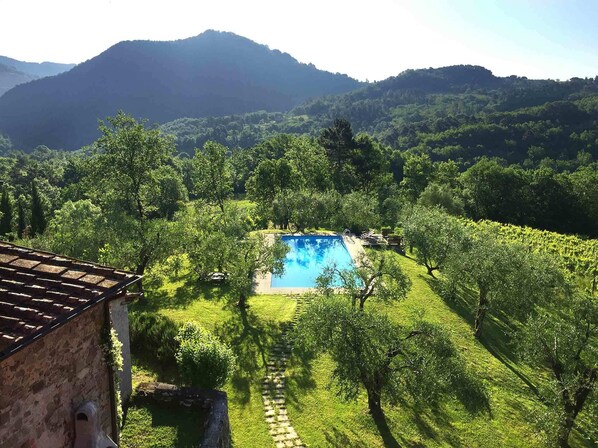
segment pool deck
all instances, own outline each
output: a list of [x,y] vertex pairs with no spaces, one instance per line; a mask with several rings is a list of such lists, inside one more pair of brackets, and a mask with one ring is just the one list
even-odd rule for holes
[[[283,295],[287,294],[294,295],[300,295],[314,290],[316,288],[300,287],[271,287],[272,273],[267,273],[264,275],[256,275],[254,278],[254,293],[259,294],[270,294]],[[359,265],[360,260],[366,255],[360,239],[354,236],[337,233],[333,234],[328,233],[316,234],[288,233],[283,235],[299,236],[311,235],[334,236],[340,236],[342,239],[355,265]],[[284,236],[280,234],[266,234],[266,240],[269,244],[273,244],[275,236]]]

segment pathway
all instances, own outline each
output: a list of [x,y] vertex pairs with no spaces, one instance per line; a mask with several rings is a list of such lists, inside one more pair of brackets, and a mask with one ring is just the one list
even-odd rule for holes
[[285,322],[279,341],[271,349],[267,366],[267,371],[263,381],[263,391],[262,395],[264,404],[265,420],[269,427],[269,431],[273,438],[276,448],[297,447],[306,447],[292,426],[288,417],[285,398],[285,373],[287,361],[291,353],[292,346],[287,336],[299,318],[305,301],[304,297],[298,296],[295,314],[291,322]]

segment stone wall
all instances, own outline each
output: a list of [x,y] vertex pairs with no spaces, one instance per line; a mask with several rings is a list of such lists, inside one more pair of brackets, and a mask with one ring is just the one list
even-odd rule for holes
[[123,298],[111,300],[109,305],[111,324],[112,328],[116,331],[118,338],[122,345],[123,369],[117,373],[120,383],[120,393],[123,404],[127,404],[132,392],[132,378],[131,373],[132,365],[131,361],[129,328],[128,307],[126,301]]
[[104,361],[101,346],[101,336],[104,323],[104,305],[100,304],[86,311],[61,327],[34,342],[0,363],[0,448],[51,448],[72,447],[74,440],[74,411],[82,403],[88,400],[94,401],[98,407],[102,429],[111,437],[111,406],[108,368]]
[[136,390],[136,400],[148,400],[159,403],[176,403],[186,407],[196,407],[208,411],[208,416],[205,422],[197,422],[205,425],[203,441],[199,444],[197,448],[231,448],[231,436],[226,393],[221,391],[186,387],[178,387],[174,385],[163,383],[151,382],[153,383],[141,383]]

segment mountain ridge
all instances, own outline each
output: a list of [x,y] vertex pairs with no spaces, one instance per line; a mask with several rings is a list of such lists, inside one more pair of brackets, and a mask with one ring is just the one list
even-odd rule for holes
[[291,56],[232,33],[208,31],[199,35],[174,41],[151,41],[143,40],[119,42],[97,56],[59,75],[34,81],[13,89],[0,98],[0,131],[8,135],[17,147],[29,149],[41,144],[63,149],[76,149],[93,141],[97,136],[97,120],[124,110],[139,118],[146,118],[153,122],[164,122],[184,116],[216,116],[260,110],[287,111],[310,98],[349,91],[363,84],[345,75],[334,74],[316,69],[313,65],[300,63]]
[[75,64],[62,64],[50,62],[36,63],[25,62],[4,56],[0,56],[0,96],[17,85],[26,83],[42,77],[53,76],[73,68]]

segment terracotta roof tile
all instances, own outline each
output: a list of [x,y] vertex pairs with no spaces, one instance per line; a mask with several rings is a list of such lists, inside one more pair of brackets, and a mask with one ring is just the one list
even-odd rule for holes
[[129,285],[137,281],[141,277],[108,267],[17,246],[0,241],[0,359],[5,358],[36,338],[100,301],[111,298],[123,291]]

